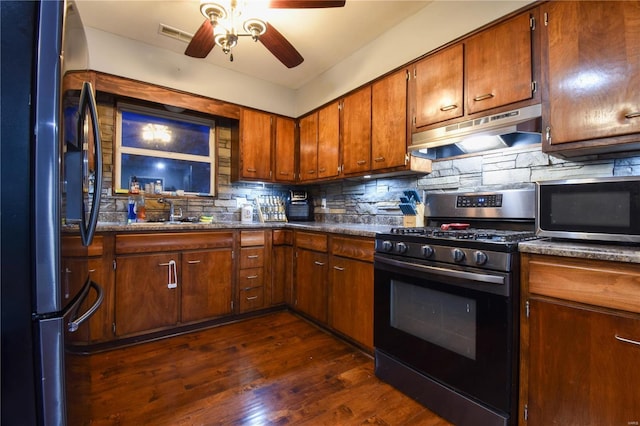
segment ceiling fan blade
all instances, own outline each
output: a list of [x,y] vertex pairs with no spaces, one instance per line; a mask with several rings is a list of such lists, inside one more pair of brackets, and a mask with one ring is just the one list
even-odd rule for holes
[[213,34],[213,28],[209,20],[205,20],[191,40],[185,51],[185,55],[197,58],[205,58],[213,48],[215,45]]
[[279,60],[286,66],[289,68],[295,67],[303,62],[304,60],[300,54],[286,38],[270,24],[266,22],[266,32],[259,37],[260,42]]
[[341,0],[271,0],[269,8],[282,8],[291,9],[300,8],[298,9],[307,8],[325,8],[344,7],[346,0],[339,1]]

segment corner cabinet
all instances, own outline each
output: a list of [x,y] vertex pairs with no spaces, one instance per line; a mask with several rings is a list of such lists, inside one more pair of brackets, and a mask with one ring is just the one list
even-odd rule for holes
[[542,30],[543,62],[543,151],[569,156],[640,149],[640,91],[640,1],[556,1],[546,3],[541,6],[544,18]]
[[236,181],[291,182],[295,181],[295,121],[287,118],[268,113],[242,108],[240,116],[239,131],[235,128],[232,135],[232,180]]
[[522,291],[520,402],[520,424],[529,426],[564,425],[634,425],[640,422],[640,268],[639,264],[611,262],[529,254],[522,255]]
[[232,312],[231,301],[233,232],[191,232],[186,233],[120,234],[115,237],[115,319],[113,327],[116,336],[120,337],[134,335],[174,327],[181,323],[191,322],[223,316]]

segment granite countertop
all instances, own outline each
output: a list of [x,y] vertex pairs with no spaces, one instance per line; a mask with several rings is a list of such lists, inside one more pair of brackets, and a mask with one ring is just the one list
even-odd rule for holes
[[[267,223],[231,221],[232,222],[218,222],[209,224],[201,223],[191,223],[187,222],[175,223],[149,222],[141,223],[125,224],[117,222],[99,222],[97,226],[97,232],[122,232],[175,231],[214,230],[235,229],[254,229],[258,228],[271,229],[279,228],[305,230],[374,238],[377,232],[389,232],[391,225],[382,225],[339,223],[309,222],[271,222]],[[77,229],[76,225],[63,226],[63,232],[67,231],[71,232]]]
[[605,243],[558,240],[546,239],[533,240],[519,243],[518,247],[520,252],[527,253],[576,258],[633,263],[640,263],[640,246],[607,244]]

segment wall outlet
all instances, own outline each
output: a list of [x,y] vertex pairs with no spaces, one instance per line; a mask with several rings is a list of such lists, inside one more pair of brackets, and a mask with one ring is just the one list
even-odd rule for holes
[[322,198],[321,201],[321,207],[322,209],[326,209],[327,207],[327,200],[326,198]]

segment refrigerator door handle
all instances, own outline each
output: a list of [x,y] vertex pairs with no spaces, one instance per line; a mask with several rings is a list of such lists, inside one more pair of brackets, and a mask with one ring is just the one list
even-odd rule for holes
[[[83,322],[89,319],[101,305],[104,297],[102,287],[100,286],[89,278],[83,288],[83,289],[69,309],[70,315],[70,319],[67,328],[69,332],[75,332]],[[79,308],[82,304],[88,295],[90,288],[93,288],[97,294],[96,300],[91,307],[86,310],[80,317],[77,317]]]
[[79,117],[78,121],[77,136],[86,139],[79,141],[79,146],[88,149],[89,145],[85,129],[85,123],[87,116],[87,110],[91,117],[92,130],[94,142],[94,169],[95,181],[92,197],[91,210],[88,221],[86,217],[86,207],[83,201],[82,208],[80,231],[82,242],[85,247],[91,244],[96,229],[101,198],[102,186],[102,151],[96,103],[93,94],[93,89],[90,82],[84,82],[80,95],[79,106]]

